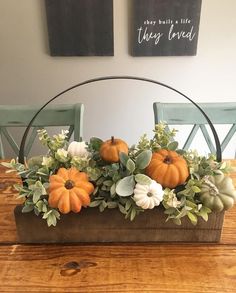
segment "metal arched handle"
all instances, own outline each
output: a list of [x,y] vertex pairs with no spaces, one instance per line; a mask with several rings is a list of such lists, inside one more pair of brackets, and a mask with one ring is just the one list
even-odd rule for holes
[[42,106],[34,116],[29,123],[23,135],[22,140],[20,145],[19,156],[19,162],[23,164],[24,162],[24,150],[27,137],[27,136],[32,125],[32,124],[39,113],[50,103],[56,99],[60,96],[69,91],[84,85],[89,84],[96,82],[108,80],[116,80],[120,79],[129,80],[135,80],[147,82],[159,85],[169,89],[179,94],[196,106],[206,119],[210,127],[214,137],[216,148],[216,160],[219,162],[223,161],[222,160],[222,153],[219,138],[216,131],[214,126],[202,108],[191,99],[181,92],[170,86],[152,79],[145,78],[132,76],[108,76],[104,77],[100,77],[84,81],[68,88],[55,96]]

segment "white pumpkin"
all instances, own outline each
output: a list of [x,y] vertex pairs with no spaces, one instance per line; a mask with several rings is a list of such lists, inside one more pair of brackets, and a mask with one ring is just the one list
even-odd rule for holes
[[87,157],[88,157],[89,153],[87,150],[87,147],[85,142],[83,142],[85,141],[81,142],[74,141],[70,143],[68,147],[68,152],[72,157],[77,156],[82,158]]
[[134,202],[135,200],[137,206],[139,206],[144,209],[152,209],[156,206],[158,206],[163,199],[164,192],[161,185],[152,179],[150,185],[143,185],[138,183],[135,185],[134,194]]

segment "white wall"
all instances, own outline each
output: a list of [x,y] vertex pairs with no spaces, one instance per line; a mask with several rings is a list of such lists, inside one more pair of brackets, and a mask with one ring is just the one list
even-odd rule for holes
[[[235,72],[236,64],[236,19],[235,15],[236,7],[236,0],[219,1],[213,0],[203,0],[199,36],[197,57],[131,57],[128,52],[128,25],[129,17],[127,0],[114,0],[114,35],[115,57],[51,57],[48,52],[47,30],[43,0],[0,0],[0,104],[18,104],[37,103],[42,104],[62,90],[81,81],[99,76],[116,75],[132,75],[141,76],[158,80],[177,88],[198,102],[236,101],[236,76]],[[62,103],[66,102],[79,101],[85,103],[85,123],[84,132],[86,141],[90,136],[98,136],[105,139],[113,135],[123,138],[131,144],[136,142],[140,135],[146,132],[150,134],[153,127],[153,118],[152,105],[153,101],[174,101],[185,102],[182,98],[174,95],[168,90],[151,85],[127,81],[112,81],[85,87],[71,92],[58,102]]]

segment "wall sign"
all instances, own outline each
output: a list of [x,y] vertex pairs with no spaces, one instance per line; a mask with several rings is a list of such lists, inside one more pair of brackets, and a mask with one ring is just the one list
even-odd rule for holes
[[50,52],[52,56],[114,56],[113,33],[113,0],[45,0],[48,28]]
[[201,8],[201,0],[133,0],[132,6],[133,12],[131,55],[136,56],[173,56],[196,55],[197,49],[198,34]]

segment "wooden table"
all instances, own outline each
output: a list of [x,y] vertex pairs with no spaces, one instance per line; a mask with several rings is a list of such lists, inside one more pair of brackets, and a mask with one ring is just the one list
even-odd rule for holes
[[[142,244],[108,245],[101,244],[95,245],[17,245],[17,237],[13,214],[14,207],[20,201],[15,199],[16,194],[11,185],[19,180],[16,176],[5,174],[5,169],[0,166],[0,292],[82,292],[86,293],[93,292],[115,292],[119,293],[128,292],[177,292],[195,293],[206,292],[219,293],[236,292],[236,207],[226,212],[221,244]],[[232,177],[236,185],[236,173]],[[236,160],[231,162],[236,166]]]

